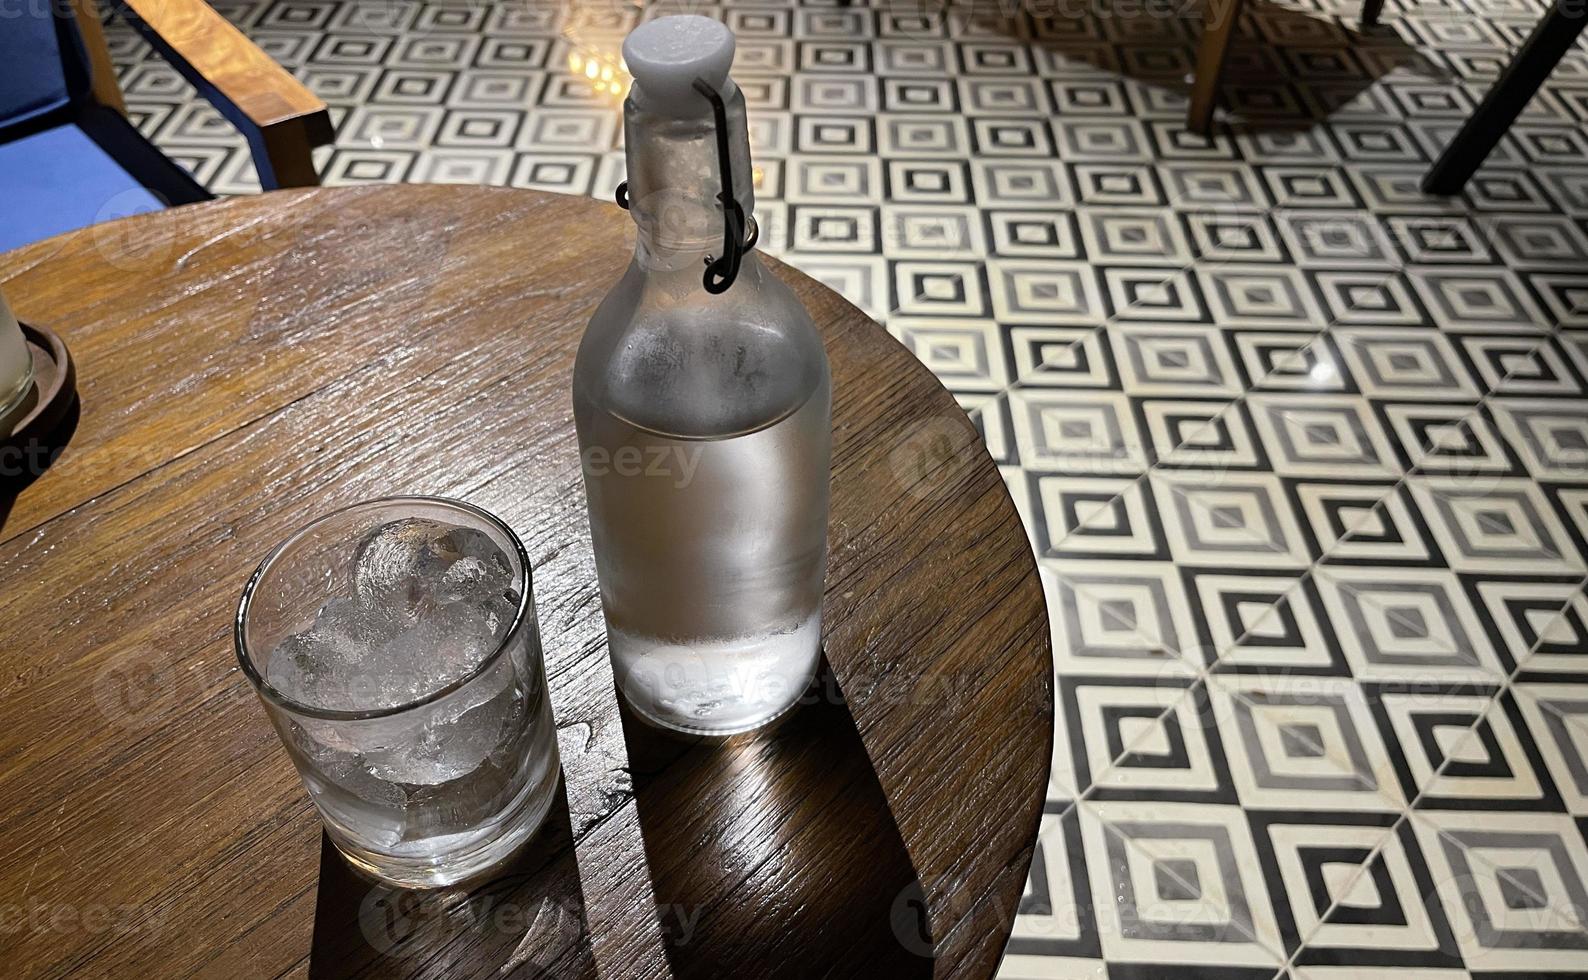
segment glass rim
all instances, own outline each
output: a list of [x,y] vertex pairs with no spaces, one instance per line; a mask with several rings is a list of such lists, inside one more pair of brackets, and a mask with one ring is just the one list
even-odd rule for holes
[[[529,619],[533,602],[533,572],[527,551],[517,534],[501,519],[480,507],[459,499],[435,495],[393,495],[356,501],[319,515],[295,531],[268,553],[249,578],[238,605],[233,632],[235,652],[242,670],[257,694],[268,703],[294,714],[329,721],[359,721],[393,717],[439,701],[465,687],[495,665]],[[267,571],[292,546],[313,530],[334,519],[364,508],[403,503],[438,505],[467,513],[493,526],[506,536],[519,560],[524,584],[513,620],[492,652],[466,674],[424,696],[389,707],[366,709],[332,709],[306,704],[283,693],[268,682],[254,659],[245,635],[248,614],[257,588]]]

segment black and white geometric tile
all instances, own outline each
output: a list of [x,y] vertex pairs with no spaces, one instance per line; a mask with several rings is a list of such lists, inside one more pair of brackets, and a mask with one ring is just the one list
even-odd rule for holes
[[[1503,980],[1588,974],[1588,102],[1588,52],[1575,47],[1459,198],[1428,198],[1417,183],[1546,7],[1545,0],[1395,0],[1376,29],[1359,26],[1360,0],[1247,0],[1211,141],[1188,135],[1182,123],[1203,5],[882,0],[215,0],[218,9],[327,100],[340,133],[316,158],[326,183],[453,182],[508,185],[608,197],[622,177],[620,40],[641,19],[682,10],[724,18],[740,35],[735,73],[749,104],[762,244],[874,315],[946,384],[979,428],[1024,517],[1048,599],[1056,663],[1055,754],[1037,851],[1000,974],[1009,980],[1211,978],[1249,980]],[[219,194],[256,188],[246,149],[227,124],[121,24],[109,33],[134,121]]]
[[1218,725],[1228,733],[1230,767],[1241,803],[1251,810],[1283,809],[1301,797],[1313,811],[1338,810],[1399,811],[1407,802],[1394,778],[1392,761],[1373,722],[1365,693],[1351,678],[1299,678],[1278,673],[1261,677],[1221,678],[1212,685]]
[[1282,941],[1246,813],[1239,806],[1211,803],[1157,802],[1087,802],[1079,805],[1081,834],[1091,885],[1091,899],[1102,954],[1110,963],[1112,977],[1120,964],[1138,964],[1144,975],[1157,975],[1188,966],[1221,969],[1237,966],[1273,971],[1283,964]]
[[1580,826],[1568,815],[1455,811],[1443,813],[1417,813],[1411,818],[1434,884],[1433,894],[1451,917],[1456,945],[1466,966],[1475,972],[1508,970],[1536,977],[1559,971],[1580,971],[1588,943],[1588,853]]
[[1313,582],[1303,573],[1228,574],[1200,569],[1186,569],[1187,588],[1200,602],[1198,608],[1203,647],[1214,670],[1221,673],[1275,674],[1287,676],[1342,676],[1348,674],[1337,642],[1331,634]]
[[1304,970],[1306,965],[1364,968],[1405,967],[1454,967],[1462,965],[1449,922],[1434,893],[1433,884],[1408,818],[1394,812],[1321,814],[1289,810],[1255,813],[1252,819],[1267,877],[1282,883],[1286,900],[1277,903],[1287,949],[1300,949],[1294,960],[1299,977],[1315,975]]

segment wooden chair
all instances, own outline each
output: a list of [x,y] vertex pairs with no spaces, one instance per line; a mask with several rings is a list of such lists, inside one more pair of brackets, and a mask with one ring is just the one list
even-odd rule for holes
[[[1204,136],[1211,136],[1211,127],[1221,75],[1228,50],[1244,5],[1244,0],[1204,0],[1204,29],[1198,52],[1187,123],[1189,129]],[[1376,24],[1385,0],[1364,0],[1360,24],[1365,27]]]
[[[0,18],[0,252],[114,216],[211,199],[209,192],[138,133],[127,118],[94,0],[45,0],[15,5],[11,16]],[[331,142],[333,130],[325,104],[201,0],[115,0],[119,12],[246,137],[263,187],[313,186],[319,183],[311,158],[312,147]]]

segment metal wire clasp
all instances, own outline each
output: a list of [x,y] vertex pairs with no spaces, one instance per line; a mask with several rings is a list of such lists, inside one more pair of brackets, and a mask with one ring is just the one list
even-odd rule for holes
[[[716,132],[717,151],[721,190],[717,198],[723,207],[724,225],[722,255],[714,257],[709,254],[705,259],[706,269],[703,276],[703,285],[708,293],[719,294],[731,287],[738,274],[744,254],[755,247],[759,236],[758,226],[753,216],[746,217],[734,191],[726,108],[720,94],[702,79],[696,78],[692,87],[709,101],[712,107]],[[627,180],[618,185],[615,192],[616,203],[625,210],[629,209]]]
[[744,253],[754,247],[758,237],[758,228],[751,217],[748,221],[734,191],[726,108],[720,94],[702,79],[696,78],[692,87],[711,103],[715,122],[721,190],[718,197],[724,211],[724,234],[722,255],[718,257],[707,256],[703,284],[708,293],[716,294],[726,291],[736,279]]

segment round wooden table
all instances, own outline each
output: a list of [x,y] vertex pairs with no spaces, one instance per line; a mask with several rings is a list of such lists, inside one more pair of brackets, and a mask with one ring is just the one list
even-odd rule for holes
[[[0,961],[20,976],[518,976],[990,976],[1008,936],[1035,841],[1052,741],[1051,657],[1042,595],[1026,537],[995,465],[949,393],[887,333],[827,288],[775,262],[821,326],[834,372],[834,465],[824,640],[831,671],[823,692],[776,729],[715,744],[668,741],[626,722],[614,700],[568,400],[573,353],[590,312],[629,260],[632,223],[612,204],[518,190],[399,186],[279,193],[187,207],[90,228],[0,257],[3,286],[20,318],[58,330],[76,356],[82,413],[62,455],[36,479],[0,494]],[[230,623],[246,577],[266,551],[316,514],[361,498],[409,491],[463,497],[504,517],[530,550],[566,780],[550,823],[502,879],[466,892],[395,893],[355,879],[321,838],[316,815],[233,658]]]

